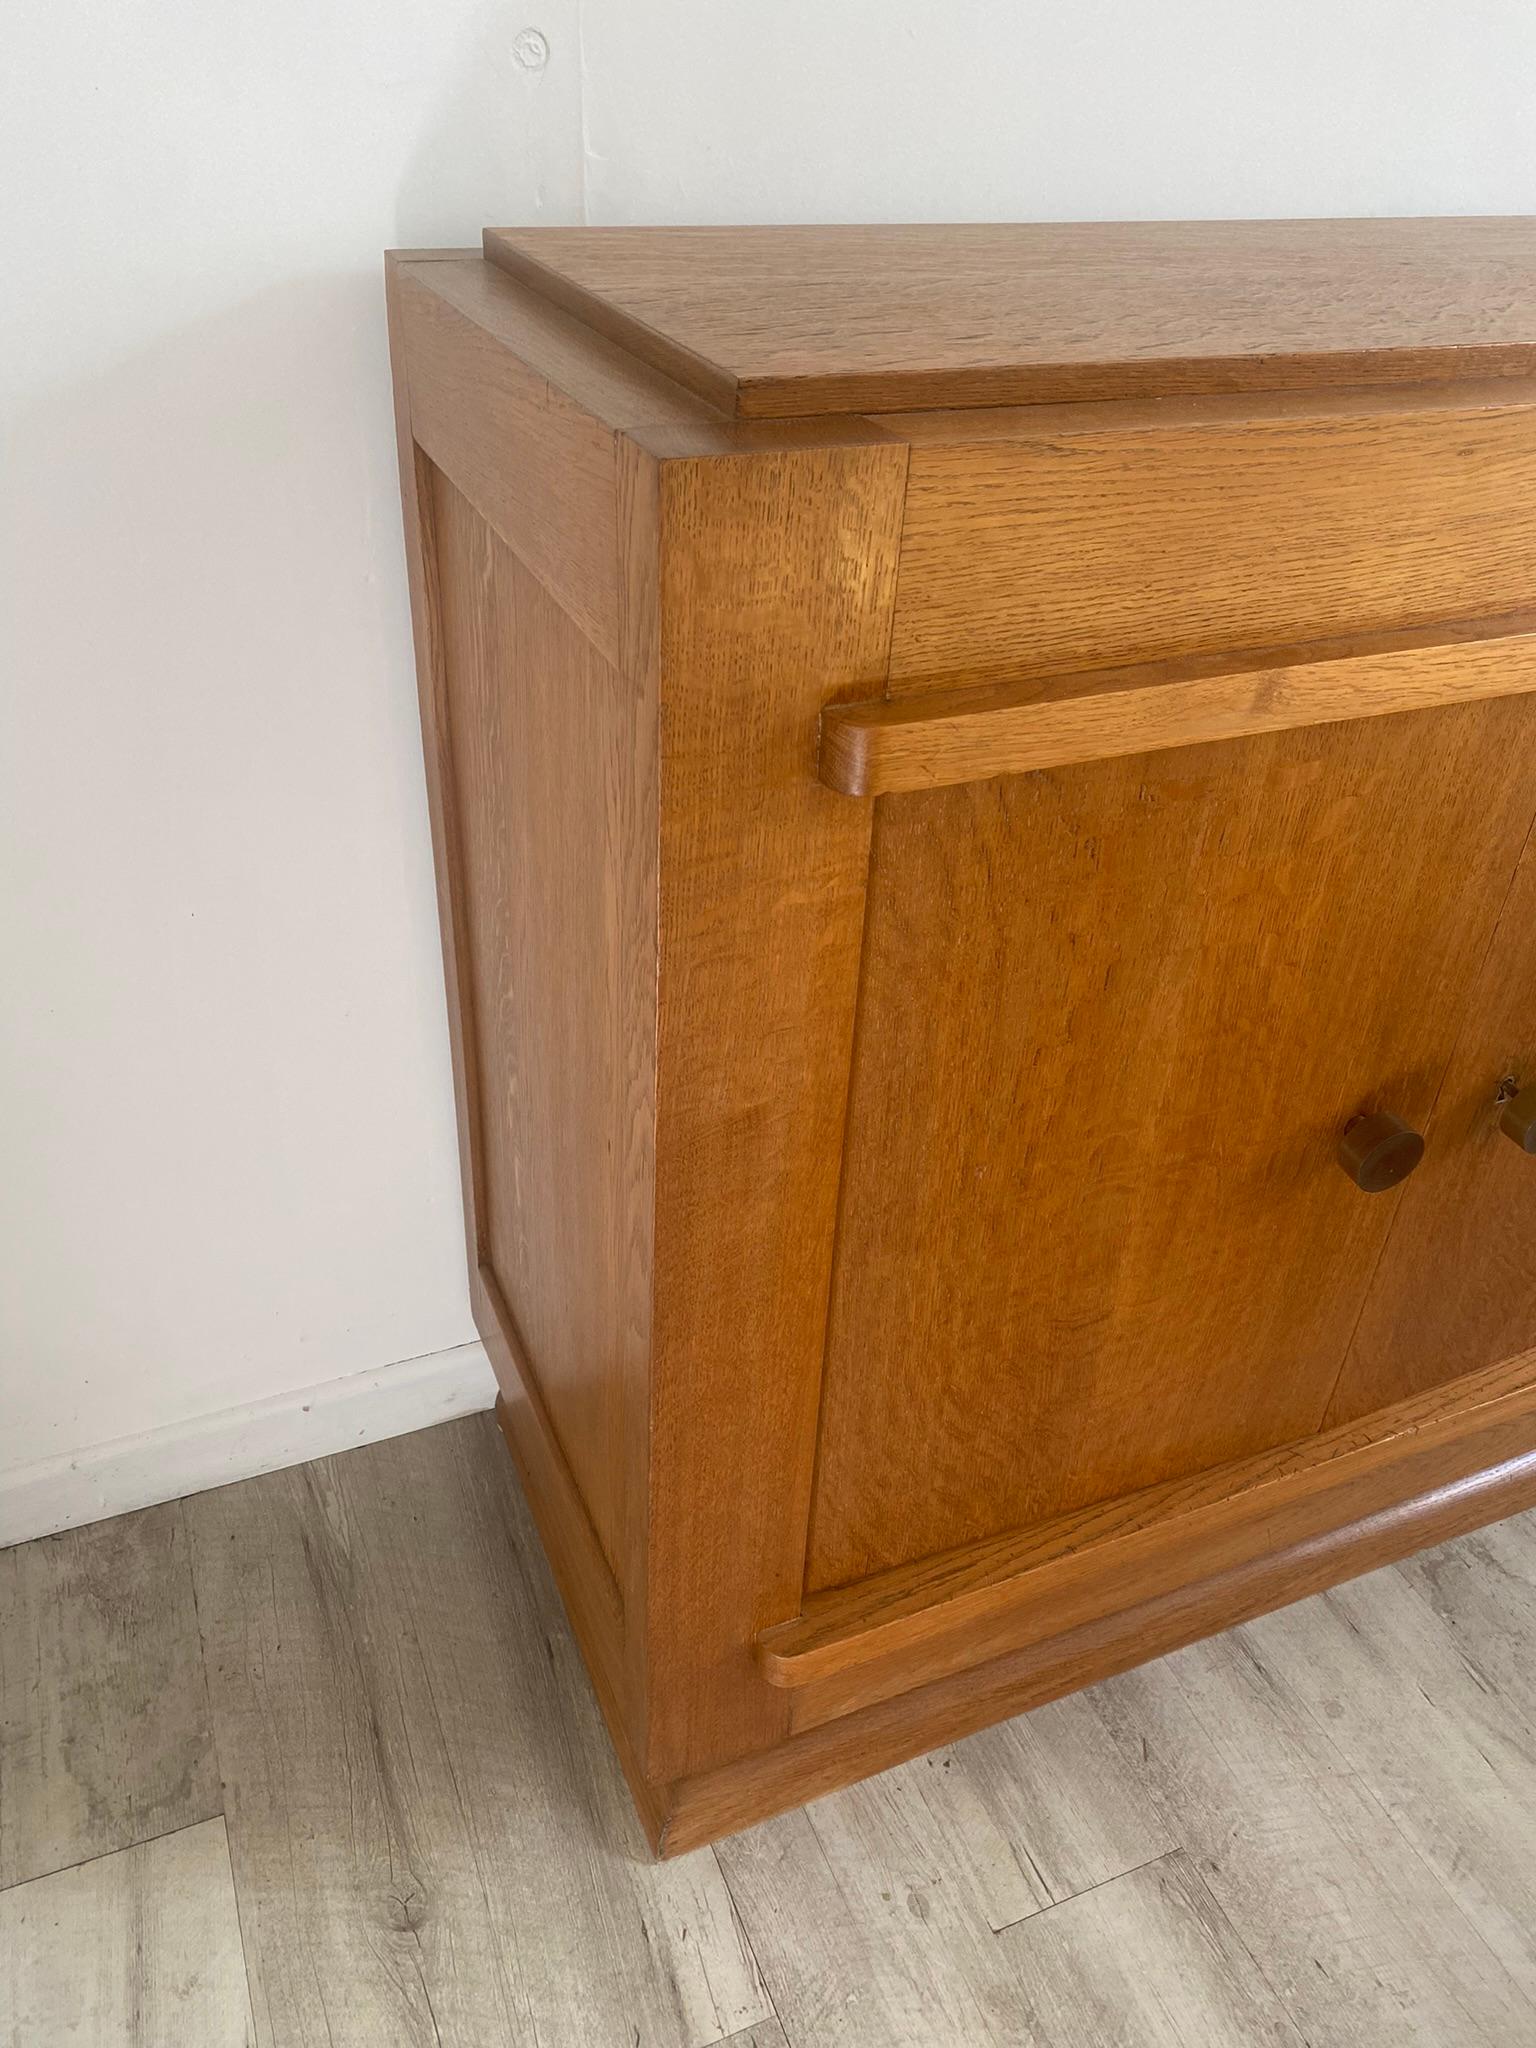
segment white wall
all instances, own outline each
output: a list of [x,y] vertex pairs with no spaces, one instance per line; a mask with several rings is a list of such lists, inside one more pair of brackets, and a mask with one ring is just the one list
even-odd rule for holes
[[[552,62],[531,73],[511,53],[523,17],[471,0],[9,0],[0,16],[0,398],[4,413],[0,796],[0,1492],[22,1490],[47,1520],[125,1501],[112,1475],[70,1480],[77,1453],[110,1440],[137,1473],[195,1419],[229,1412],[231,1471],[272,1433],[244,1405],[469,1341],[448,1060],[403,574],[381,284],[384,247],[473,241],[485,219],[580,217],[575,40],[547,16]],[[404,1421],[491,1390],[484,1359],[457,1353]]]
[[[490,0],[8,0],[0,25],[0,394],[5,422],[0,860],[7,885],[0,964],[0,1487],[36,1502],[29,1526],[87,1511],[49,1472],[113,1468],[97,1504],[126,1505],[147,1469],[193,1474],[163,1445],[217,1440],[228,1469],[329,1446],[272,1416],[340,1411],[291,1394],[355,1374],[345,1433],[407,1425],[419,1410],[383,1397],[377,1367],[446,1351],[453,1370],[396,1378],[449,1401],[484,1398],[463,1287],[447,1059],[398,530],[378,259],[383,246],[472,242],[485,221],[965,218],[1536,210],[1536,11],[1527,0],[1051,0],[817,0],[562,0],[517,12]],[[548,36],[549,64],[525,69],[513,41],[529,25]]]
[[790,0],[734,6],[711,0],[583,0],[588,217],[603,222],[1199,217],[1536,211],[1536,7],[1526,0],[1013,0]]

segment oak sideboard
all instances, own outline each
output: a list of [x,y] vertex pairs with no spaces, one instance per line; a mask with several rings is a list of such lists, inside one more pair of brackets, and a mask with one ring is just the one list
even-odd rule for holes
[[499,1377],[501,1422],[640,1811],[658,1851],[678,1850],[1536,1500],[1536,221],[1491,219],[1065,226],[487,230],[482,249],[393,255],[388,290],[418,671],[446,965],[474,1313]]

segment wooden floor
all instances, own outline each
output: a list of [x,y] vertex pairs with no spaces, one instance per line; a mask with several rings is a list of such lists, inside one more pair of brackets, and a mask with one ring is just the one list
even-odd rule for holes
[[1389,2048],[1536,2045],[1536,1522],[1519,1519],[1182,1653],[672,1864],[649,1863],[492,1420],[480,1416],[0,1553],[0,2048],[236,2048],[695,2048],[724,2039],[758,2048],[1023,2048]]

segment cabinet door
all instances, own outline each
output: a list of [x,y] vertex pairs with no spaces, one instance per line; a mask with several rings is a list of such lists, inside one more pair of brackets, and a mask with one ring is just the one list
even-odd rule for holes
[[[1336,1164],[1338,1136],[1352,1115],[1379,1106],[1423,1129],[1443,1088],[1536,806],[1520,743],[1532,724],[1529,700],[1514,699],[1281,733],[879,799],[877,807],[808,1567],[813,1591],[1310,1435],[1323,1425],[1400,1206],[1415,1187],[1364,1195]],[[1374,1404],[1419,1383],[1386,1368],[1370,1393]]]
[[[1428,1144],[1422,1167],[1400,1192],[1397,1217],[1353,1338],[1330,1412],[1329,1422],[1348,1423],[1407,1393],[1416,1393],[1536,1346],[1536,1157],[1525,1153],[1499,1129],[1503,1100],[1510,1092],[1536,1088],[1536,844],[1528,843],[1475,982],[1459,1040],[1428,1126]],[[1536,737],[1536,709],[1528,705],[1522,743],[1527,763]]]

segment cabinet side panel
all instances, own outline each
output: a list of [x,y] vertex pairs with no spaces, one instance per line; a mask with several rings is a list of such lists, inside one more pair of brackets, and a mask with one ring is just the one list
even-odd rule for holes
[[658,1038],[655,1350],[650,1445],[647,1771],[663,1778],[744,1752],[783,1735],[786,1709],[759,1674],[751,1645],[760,1628],[798,1612],[867,870],[869,815],[816,780],[817,717],[826,701],[877,693],[884,681],[906,449],[889,441],[661,463],[661,937]]
[[386,298],[403,524],[426,786],[443,959],[468,1265],[472,1279],[477,1265],[479,1197],[472,1132],[475,1085],[470,1048],[465,1033],[465,945],[455,868],[458,827],[446,762],[446,696],[432,498],[432,466],[415,439],[410,407],[405,314],[402,301],[404,262],[392,254],[385,262]]
[[654,805],[649,770],[650,722],[639,696],[445,476],[432,471],[450,764],[457,805],[470,1038],[478,1079],[474,1144],[481,1197],[479,1258],[495,1307],[507,1319],[613,1573],[622,1580],[626,1493],[626,1401],[647,1345],[651,1242],[654,931]]

